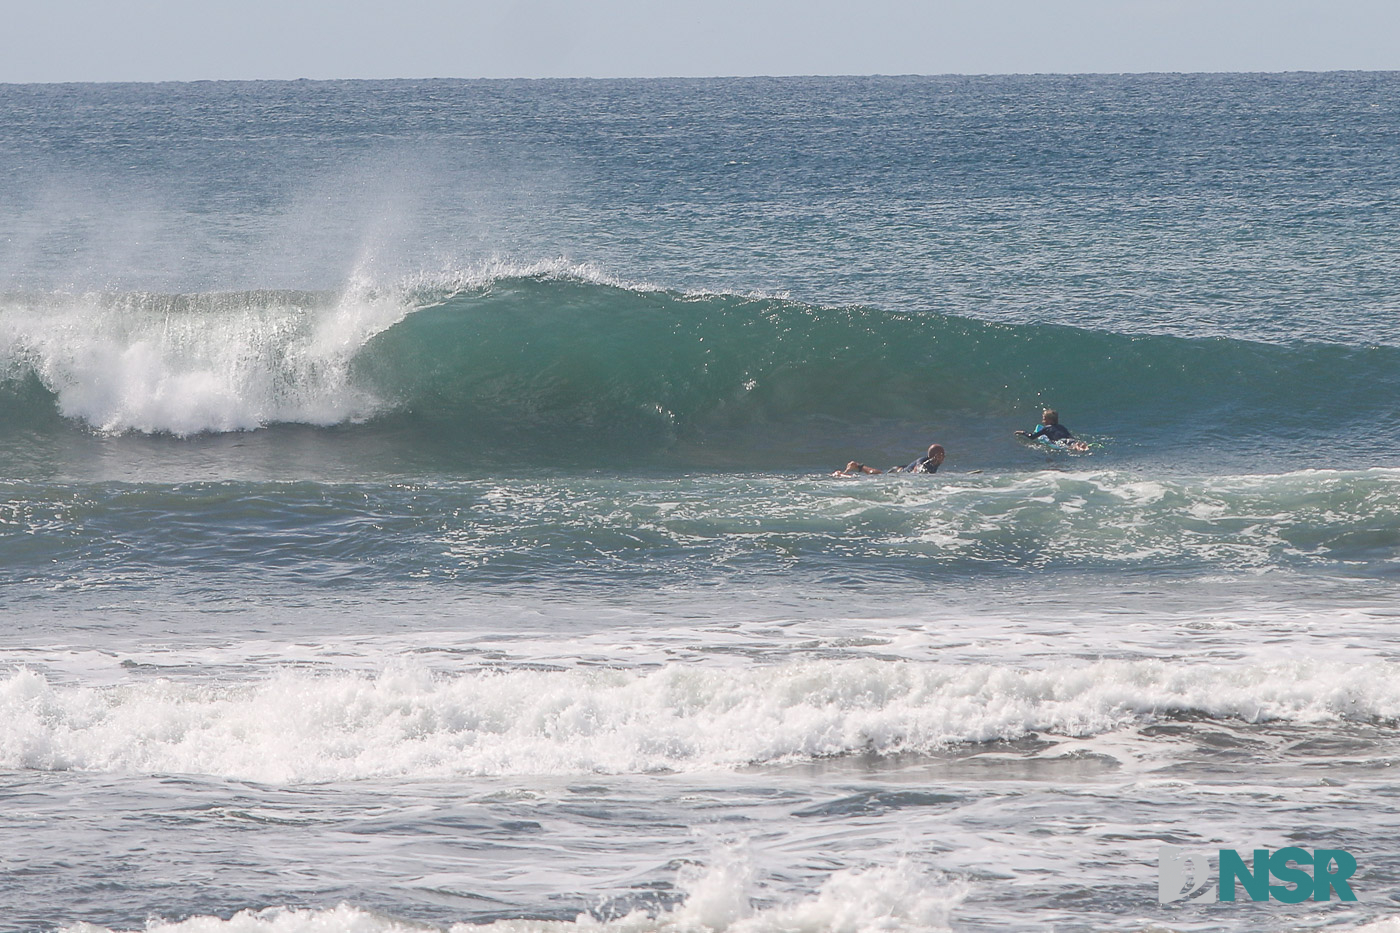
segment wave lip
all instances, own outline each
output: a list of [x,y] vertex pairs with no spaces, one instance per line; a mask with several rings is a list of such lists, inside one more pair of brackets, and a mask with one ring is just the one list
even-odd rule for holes
[[1389,664],[1283,663],[1221,669],[1156,661],[1105,661],[1050,670],[863,660],[793,662],[754,668],[697,668],[674,664],[652,671],[479,671],[447,677],[404,666],[370,677],[281,671],[261,682],[223,687],[161,680],[116,688],[52,685],[34,671],[18,670],[0,684],[0,767],[110,772],[197,773],[275,783],[397,778],[432,779],[462,776],[725,771],[745,766],[855,754],[930,753],[953,744],[1017,738],[1032,732],[1091,737],[1182,715],[1249,722],[1309,723],[1400,719],[1400,681]]

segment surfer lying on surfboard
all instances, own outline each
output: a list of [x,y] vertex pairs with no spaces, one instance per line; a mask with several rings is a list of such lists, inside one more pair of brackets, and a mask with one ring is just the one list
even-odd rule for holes
[[1031,440],[1054,444],[1071,450],[1082,451],[1088,450],[1088,445],[1075,437],[1069,429],[1060,424],[1057,410],[1047,408],[1043,411],[1041,423],[1031,432],[1019,430],[1014,432],[1017,436]]
[[[891,467],[887,472],[894,473],[935,473],[945,458],[945,450],[940,444],[933,444],[928,448],[927,455],[919,458],[907,465]],[[885,471],[854,461],[847,462],[844,468],[833,471],[832,476],[839,477],[851,477],[863,474],[880,474]]]
[[892,467],[888,472],[925,473],[935,473],[945,458],[945,449],[940,445],[935,443],[929,446],[926,456],[919,458],[907,465]]

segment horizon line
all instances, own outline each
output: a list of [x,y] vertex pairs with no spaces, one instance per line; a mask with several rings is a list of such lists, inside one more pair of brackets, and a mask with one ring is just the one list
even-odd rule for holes
[[0,80],[0,87],[103,85],[163,85],[172,84],[267,83],[508,82],[719,81],[770,79],[854,79],[858,78],[887,79],[926,78],[1102,77],[1266,76],[1356,74],[1400,74],[1400,69],[1304,69],[1278,70],[1249,69],[1230,71],[1185,70],[1105,71],[1070,71],[899,73],[795,73],[783,74],[556,76],[488,76],[304,77],[125,79],[106,79],[22,81]]

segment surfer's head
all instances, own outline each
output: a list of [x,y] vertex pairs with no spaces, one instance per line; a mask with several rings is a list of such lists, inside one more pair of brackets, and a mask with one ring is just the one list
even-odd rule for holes
[[942,464],[946,454],[945,449],[940,445],[935,443],[929,446],[927,455],[930,461],[935,467]]
[[1059,419],[1057,410],[1047,408],[1043,410],[1042,419],[1042,423],[1046,425],[1051,425],[1058,424]]

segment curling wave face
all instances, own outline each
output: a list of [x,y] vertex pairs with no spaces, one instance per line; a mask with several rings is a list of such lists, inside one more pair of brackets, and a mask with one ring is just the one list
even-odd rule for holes
[[1400,379],[1400,348],[1262,344],[1235,340],[1115,335],[1057,326],[997,325],[932,314],[807,305],[779,298],[669,292],[615,283],[588,269],[560,266],[503,270],[382,290],[362,284],[339,293],[261,292],[197,295],[8,296],[0,304],[0,367],[7,410],[0,432],[46,436],[78,427],[105,434],[190,436],[282,425],[361,426],[360,435],[395,431],[394,442],[449,461],[559,457],[598,465],[621,455],[660,458],[682,451],[715,464],[775,468],[837,456],[854,435],[890,446],[952,423],[989,437],[1023,421],[1048,400],[1101,436],[1130,438],[1174,451],[1210,449],[1278,459],[1325,443],[1331,459],[1370,466],[1389,451],[1372,436]]

